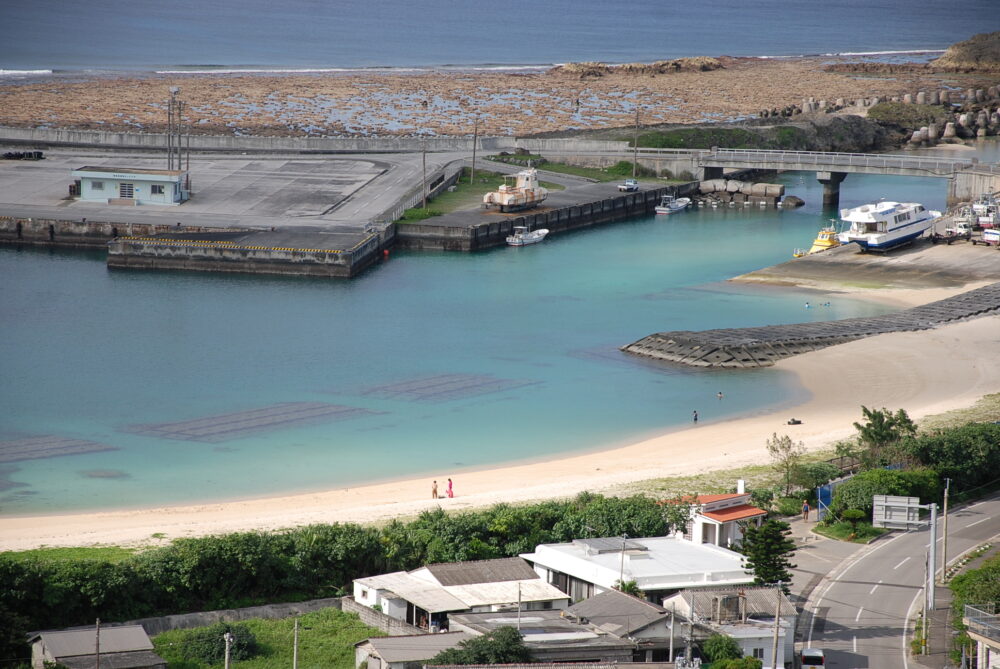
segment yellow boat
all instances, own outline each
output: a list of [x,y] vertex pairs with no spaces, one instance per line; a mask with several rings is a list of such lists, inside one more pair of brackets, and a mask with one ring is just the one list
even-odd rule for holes
[[811,247],[808,251],[801,249],[796,249],[792,256],[797,257],[801,257],[805,255],[816,253],[840,246],[841,242],[838,238],[837,230],[833,227],[824,227],[818,233]]

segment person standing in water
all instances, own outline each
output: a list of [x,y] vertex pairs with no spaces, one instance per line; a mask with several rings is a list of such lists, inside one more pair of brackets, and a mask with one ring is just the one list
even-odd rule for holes
[[692,414],[693,422],[695,424],[697,424],[698,420],[698,413],[695,409]]

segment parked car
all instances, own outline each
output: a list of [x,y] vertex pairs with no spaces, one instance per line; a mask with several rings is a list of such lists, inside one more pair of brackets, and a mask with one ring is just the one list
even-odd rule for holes
[[639,190],[639,184],[637,180],[633,179],[626,179],[623,184],[619,184],[618,189],[621,192],[635,192]]
[[804,648],[801,652],[800,658],[802,667],[820,666],[821,667],[825,665],[825,655],[823,650],[815,648]]

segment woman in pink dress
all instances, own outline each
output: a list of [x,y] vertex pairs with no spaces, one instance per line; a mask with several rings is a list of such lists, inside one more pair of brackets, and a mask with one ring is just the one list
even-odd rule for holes
[[447,496],[450,498],[454,498],[452,478],[448,478],[447,487]]

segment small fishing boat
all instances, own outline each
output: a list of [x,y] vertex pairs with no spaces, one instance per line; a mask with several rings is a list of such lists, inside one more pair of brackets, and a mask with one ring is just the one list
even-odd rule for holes
[[796,257],[801,257],[805,255],[822,252],[842,245],[836,229],[833,225],[820,229],[812,245],[808,250],[800,249],[796,249],[792,256]]
[[512,234],[506,238],[506,243],[511,246],[523,246],[542,242],[549,232],[549,230],[544,228],[531,231],[525,226],[515,226]]
[[655,214],[671,214],[685,209],[691,202],[690,198],[683,197],[678,199],[671,195],[663,195],[659,204],[654,208]]
[[877,203],[863,205],[855,208],[841,210],[841,219],[850,225],[849,229],[839,234],[839,240],[842,244],[857,243],[863,251],[885,251],[911,242],[924,234],[933,227],[942,212],[927,210],[922,204],[881,201]]

